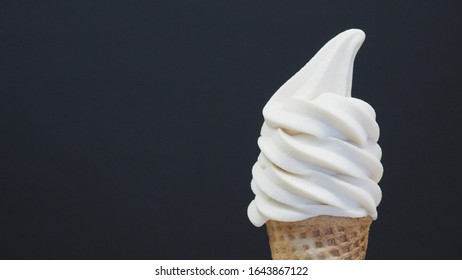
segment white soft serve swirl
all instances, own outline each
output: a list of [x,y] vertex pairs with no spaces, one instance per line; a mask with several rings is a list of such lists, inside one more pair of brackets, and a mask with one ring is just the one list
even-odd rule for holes
[[267,220],[287,221],[297,221],[320,215],[359,217],[370,216],[377,219],[376,208],[381,199],[381,191],[377,183],[382,178],[383,169],[380,162],[381,150],[377,143],[379,136],[379,128],[375,120],[375,111],[367,102],[351,97],[351,84],[354,58],[365,37],[364,32],[357,29],[350,29],[340,34],[330,41],[296,74],[277,91],[264,108],[263,113],[265,119],[258,142],[261,152],[252,170],[253,179],[250,186],[256,197],[248,206],[248,217],[255,226],[262,226]]

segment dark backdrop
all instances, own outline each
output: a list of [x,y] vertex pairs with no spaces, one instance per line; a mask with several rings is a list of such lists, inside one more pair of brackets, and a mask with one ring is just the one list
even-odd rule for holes
[[260,111],[272,94],[314,55],[321,46],[338,33],[353,27],[363,29],[368,36],[357,56],[354,75],[353,96],[366,100],[376,109],[381,135],[385,173],[381,183],[384,198],[378,209],[380,218],[372,225],[368,255],[372,259],[462,259],[461,223],[460,102],[462,83],[461,3],[457,1],[259,1],[147,1],[2,1],[0,5],[0,144],[0,258],[13,259],[270,259],[265,228],[254,228],[247,219],[246,209],[253,196],[250,190],[251,168],[259,152],[256,142],[263,119]]

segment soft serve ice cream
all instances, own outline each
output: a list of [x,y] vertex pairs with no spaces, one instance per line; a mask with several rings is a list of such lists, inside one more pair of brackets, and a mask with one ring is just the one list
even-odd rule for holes
[[351,97],[352,74],[355,55],[366,37],[363,31],[356,29],[350,29],[340,34],[327,43],[305,66],[282,86],[272,97],[263,109],[264,121],[258,142],[261,152],[252,170],[253,179],[250,186],[256,198],[248,206],[248,217],[255,226],[261,226],[269,220],[285,222],[294,222],[322,215],[357,218],[369,216],[373,219],[377,218],[376,208],[381,199],[381,191],[377,183],[382,178],[381,150],[378,144],[379,130],[374,109],[364,101]]

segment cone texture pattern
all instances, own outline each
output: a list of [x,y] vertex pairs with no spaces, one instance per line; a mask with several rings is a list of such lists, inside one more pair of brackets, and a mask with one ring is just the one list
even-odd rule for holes
[[273,260],[314,259],[332,259],[361,260],[365,258],[368,242],[368,237],[370,225],[372,221],[371,217],[356,218],[325,216],[319,216],[296,222],[282,222],[270,220],[266,224],[270,245]]

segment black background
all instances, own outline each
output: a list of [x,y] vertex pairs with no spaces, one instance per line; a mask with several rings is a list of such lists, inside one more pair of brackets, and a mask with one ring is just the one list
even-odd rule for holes
[[251,168],[259,152],[256,142],[263,119],[260,111],[272,94],[310,59],[320,47],[337,34],[349,28],[362,28],[368,36],[356,59],[352,95],[370,103],[376,110],[381,130],[380,144],[383,150],[384,177],[380,183],[383,193],[378,219],[371,228],[368,259],[461,259],[461,168],[460,149],[461,119],[459,110],[462,84],[462,29],[461,4],[457,1],[146,1],[0,1],[0,122],[1,126],[0,229],[0,258],[7,259],[270,259],[265,228],[256,228],[247,220],[246,209],[253,196],[250,190]]

